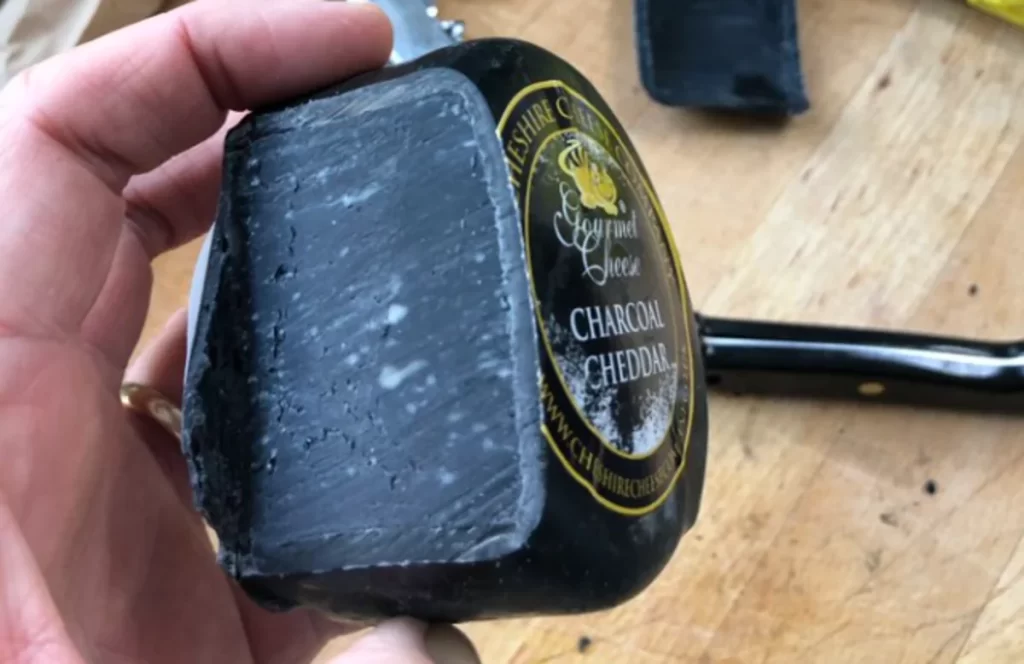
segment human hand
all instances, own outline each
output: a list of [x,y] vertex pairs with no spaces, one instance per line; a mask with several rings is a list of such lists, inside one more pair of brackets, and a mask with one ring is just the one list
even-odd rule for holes
[[[192,508],[184,463],[173,438],[151,422],[130,414],[120,405],[119,390],[147,313],[152,280],[151,259],[205,232],[216,211],[226,114],[285,98],[384,64],[391,46],[389,23],[373,6],[292,0],[238,5],[199,2],[128,28],[26,71],[0,93],[0,493],[0,662],[71,664],[81,662],[295,663],[309,660],[340,627],[307,610],[274,615],[255,606],[218,568],[199,515]],[[429,664],[422,624],[397,620],[374,631],[338,661]],[[173,399],[181,396],[185,318],[179,315],[128,373],[127,379],[151,385]]]

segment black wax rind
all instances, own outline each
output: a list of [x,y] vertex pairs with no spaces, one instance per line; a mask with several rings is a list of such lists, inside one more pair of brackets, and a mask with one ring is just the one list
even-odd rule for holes
[[219,537],[221,563],[252,597],[268,608],[316,607],[340,617],[361,620],[401,615],[444,621],[588,611],[614,606],[637,594],[656,577],[697,515],[702,488],[707,422],[699,357],[693,386],[693,441],[686,450],[686,473],[654,510],[632,517],[604,508],[563,466],[545,440],[541,378],[545,365],[535,317],[521,218],[497,125],[503,109],[519,91],[539,80],[565,80],[613,117],[585,78],[551,54],[521,42],[496,40],[465,44],[251,115],[227,137],[223,191],[195,306],[184,402],[183,442],[198,506]]
[[796,4],[794,0],[636,0],[636,29],[642,82],[655,100],[668,105],[717,110],[729,110],[779,115],[796,115],[809,109],[802,75],[798,37]]

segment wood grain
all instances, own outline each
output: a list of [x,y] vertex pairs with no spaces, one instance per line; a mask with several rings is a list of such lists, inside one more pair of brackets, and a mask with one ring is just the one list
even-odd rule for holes
[[[507,35],[527,38],[569,59],[596,83],[632,134],[672,221],[695,301],[707,313],[912,329],[993,337],[1024,337],[1024,208],[1024,34],[949,0],[805,0],[800,4],[801,34],[812,111],[780,127],[658,107],[640,87],[633,46],[631,4],[623,0],[448,0],[441,12],[467,21],[469,36]],[[636,600],[613,611],[578,617],[516,620],[465,626],[488,664],[539,662],[745,662],[1024,662],[1024,436],[1018,420],[890,408],[730,398],[714,396],[707,492],[700,520],[660,579]],[[196,243],[157,260],[155,289],[144,341],[184,302]],[[927,480],[937,483],[934,496],[922,490]],[[342,639],[320,661],[344,647]]]

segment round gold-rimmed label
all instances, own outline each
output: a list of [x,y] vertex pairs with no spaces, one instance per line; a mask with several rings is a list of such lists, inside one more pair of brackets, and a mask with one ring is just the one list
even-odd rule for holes
[[599,503],[620,514],[643,515],[655,509],[667,498],[683,471],[693,423],[694,360],[685,282],[671,234],[660,205],[634,153],[611,122],[586,97],[559,80],[528,85],[508,105],[498,125],[513,186],[518,198],[535,310],[544,358],[541,387],[544,415],[543,432],[552,450],[575,480],[587,488]]

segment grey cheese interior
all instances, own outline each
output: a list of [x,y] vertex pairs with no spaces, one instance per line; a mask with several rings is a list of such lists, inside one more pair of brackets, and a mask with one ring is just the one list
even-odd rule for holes
[[538,352],[519,222],[493,118],[477,88],[455,70],[432,69],[250,118],[229,136],[220,213],[198,266],[191,310],[185,409],[185,447],[198,504],[220,535],[223,561],[237,576],[300,574],[359,567],[492,559],[520,548],[539,520],[544,499]]

